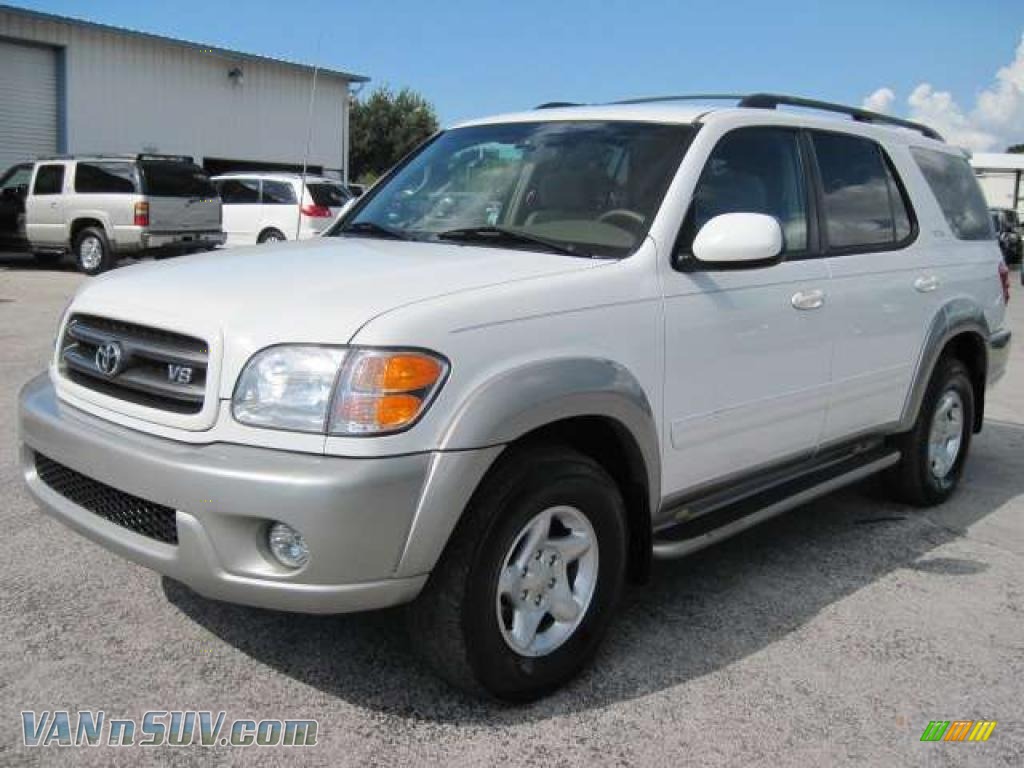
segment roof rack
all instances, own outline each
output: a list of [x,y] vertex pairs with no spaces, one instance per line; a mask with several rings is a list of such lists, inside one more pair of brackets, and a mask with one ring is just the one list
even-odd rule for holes
[[[738,107],[765,109],[775,109],[780,106],[788,106],[805,108],[848,115],[858,122],[896,126],[920,132],[925,136],[940,141],[945,141],[938,132],[927,125],[862,109],[829,102],[771,93],[755,93],[751,94],[695,94],[660,96],[636,98],[610,102],[615,105],[633,105],[673,101],[717,101],[721,100],[736,101]],[[567,104],[556,103],[560,106],[570,106]]]
[[73,160],[79,159],[112,160],[148,160],[169,161],[185,163],[193,163],[195,159],[191,156],[150,153],[102,153],[95,153],[56,154],[52,155],[38,156],[36,161]]
[[851,117],[854,121],[875,124],[891,125],[917,131],[929,138],[944,142],[942,135],[930,127],[920,123],[862,109],[829,102],[777,94],[765,93],[758,93],[743,97],[737,105],[741,107],[768,109],[775,109],[780,106],[791,106],[845,114]]
[[553,101],[551,102],[547,102],[536,106],[535,109],[539,110],[546,109],[550,109],[568,107],[573,107],[584,106],[583,104],[574,102],[560,101]]

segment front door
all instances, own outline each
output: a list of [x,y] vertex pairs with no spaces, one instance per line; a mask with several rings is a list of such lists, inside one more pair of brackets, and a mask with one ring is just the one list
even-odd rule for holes
[[[825,261],[815,257],[817,229],[810,225],[807,164],[799,133],[787,128],[740,128],[723,135],[712,152],[699,179],[676,249],[675,268],[663,271],[666,325],[663,490],[667,496],[684,495],[745,471],[812,455],[821,437],[830,389],[829,273]],[[690,252],[695,233],[713,216],[737,212],[763,213],[777,218],[784,232],[784,262],[773,266],[716,271],[702,269]]]
[[260,188],[260,180],[253,178],[228,178],[217,182],[222,202],[222,225],[227,237],[226,244],[230,246],[255,244],[261,219]]

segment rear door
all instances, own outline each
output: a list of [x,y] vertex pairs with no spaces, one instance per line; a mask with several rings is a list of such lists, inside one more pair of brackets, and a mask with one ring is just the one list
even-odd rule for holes
[[940,278],[931,268],[932,254],[918,236],[917,220],[895,162],[877,142],[862,136],[812,130],[810,137],[819,177],[822,242],[832,277],[832,321],[835,341],[832,369],[832,397],[823,441],[837,442],[861,432],[873,431],[893,423],[899,418],[923,342],[938,303]]
[[217,181],[223,208],[223,229],[227,236],[227,246],[235,246],[255,243],[261,221],[260,182],[257,178],[232,178],[221,179]]
[[139,161],[143,190],[149,203],[150,232],[183,232],[220,231],[222,221],[221,202],[214,187],[205,171],[193,163],[170,159],[143,159]]
[[65,207],[66,201],[65,190],[66,164],[62,162],[37,164],[26,204],[26,229],[28,238],[33,246],[46,247],[62,247],[67,245],[67,229],[65,225]]

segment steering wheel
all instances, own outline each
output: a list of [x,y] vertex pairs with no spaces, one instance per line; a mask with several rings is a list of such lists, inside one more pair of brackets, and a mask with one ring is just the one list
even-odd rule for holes
[[607,223],[635,234],[639,232],[644,225],[646,220],[643,215],[635,211],[627,209],[615,209],[604,212],[600,215],[597,220],[603,223]]

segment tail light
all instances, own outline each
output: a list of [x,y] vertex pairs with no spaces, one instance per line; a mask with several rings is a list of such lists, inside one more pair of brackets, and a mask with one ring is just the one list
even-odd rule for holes
[[328,207],[307,203],[302,206],[301,211],[303,215],[313,218],[329,218],[333,215]]
[[1001,284],[1004,301],[1005,305],[1009,303],[1010,297],[1010,273],[1006,264],[1003,261],[999,261],[999,276]]
[[150,221],[149,216],[149,202],[137,202],[134,206],[134,226],[149,226]]

